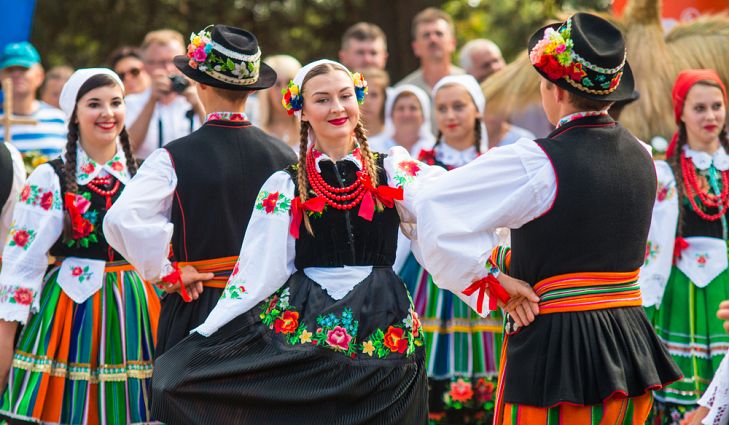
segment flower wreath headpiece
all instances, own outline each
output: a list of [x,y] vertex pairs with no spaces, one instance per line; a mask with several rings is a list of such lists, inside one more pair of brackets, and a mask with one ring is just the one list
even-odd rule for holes
[[358,72],[352,73],[343,65],[337,62],[328,60],[320,60],[308,64],[299,70],[293,80],[291,80],[286,88],[282,89],[282,105],[287,111],[289,115],[299,114],[303,106],[303,98],[301,94],[300,87],[304,79],[310,70],[318,66],[327,63],[333,64],[341,68],[349,74],[353,81],[358,104],[363,104],[368,90],[368,86],[367,82],[362,74]]
[[188,63],[193,69],[197,69],[220,81],[238,85],[247,85],[255,83],[259,78],[261,50],[252,55],[246,55],[232,51],[212,40],[210,29],[214,26],[210,25],[197,33],[191,33],[187,51]]
[[606,95],[613,92],[618,86],[623,73],[623,68],[626,62],[627,54],[623,59],[621,64],[614,68],[603,68],[589,62],[574,51],[574,43],[571,37],[572,19],[570,18],[556,30],[552,28],[547,28],[542,39],[533,47],[529,54],[531,63],[547,75],[549,79],[555,80],[563,79],[571,85],[581,91],[596,95]]

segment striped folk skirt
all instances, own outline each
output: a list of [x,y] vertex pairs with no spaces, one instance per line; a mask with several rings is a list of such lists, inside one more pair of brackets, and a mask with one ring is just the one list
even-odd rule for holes
[[655,423],[669,424],[678,423],[674,418],[682,416],[684,411],[692,409],[708,386],[729,347],[729,336],[723,328],[723,322],[715,316],[720,302],[729,298],[729,271],[724,271],[705,287],[698,287],[682,272],[678,268],[674,267],[668,280],[662,301],[654,316],[654,324],[657,334],[684,375],[682,379],[655,393],[657,412]]
[[107,268],[102,289],[81,304],[74,303],[62,290],[57,281],[59,267],[52,268],[46,277],[38,313],[34,314],[23,329],[15,352],[7,386],[3,394],[0,409],[0,419],[8,419],[11,424],[51,423],[61,424],[138,424],[154,422],[150,414],[150,389],[156,332],[160,306],[159,296],[151,284],[145,283],[130,266]]
[[438,288],[428,273],[420,265],[411,253],[400,274],[412,295],[415,309],[420,316],[425,341],[427,370],[429,385],[429,420],[431,424],[490,424],[493,419],[498,362],[502,337],[502,319],[500,313],[494,312],[487,318],[482,318],[451,292]]

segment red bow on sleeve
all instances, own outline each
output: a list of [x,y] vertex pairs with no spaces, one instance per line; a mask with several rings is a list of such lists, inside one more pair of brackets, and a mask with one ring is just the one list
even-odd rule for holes
[[505,303],[510,299],[510,296],[499,282],[498,279],[491,274],[490,274],[485,277],[472,283],[469,287],[462,291],[464,295],[468,296],[472,295],[478,291],[477,306],[477,312],[481,315],[483,302],[487,289],[491,295],[489,299],[489,310],[493,311],[497,309],[497,299]]
[[302,203],[300,197],[297,196],[293,199],[291,208],[292,220],[290,226],[290,234],[296,239],[298,239],[300,234],[299,232],[301,223],[303,218],[303,214],[307,211],[321,213],[326,205],[326,199],[320,196],[309,199],[305,202]]
[[371,177],[365,172],[359,171],[357,175],[364,185],[367,192],[362,199],[358,215],[366,220],[371,221],[373,217],[375,204],[373,197],[374,196],[388,208],[393,208],[395,200],[403,200],[403,191],[402,187],[395,188],[385,185],[380,185],[375,188],[371,181]]

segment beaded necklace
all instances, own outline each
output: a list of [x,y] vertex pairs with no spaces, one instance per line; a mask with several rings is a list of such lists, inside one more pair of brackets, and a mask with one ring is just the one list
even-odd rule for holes
[[310,148],[306,158],[307,176],[310,186],[317,196],[324,198],[327,205],[339,210],[350,210],[360,203],[367,192],[363,181],[370,178],[365,169],[358,173],[358,178],[349,186],[339,188],[328,184],[323,178],[321,174],[316,167],[316,160]]
[[103,177],[97,177],[92,180],[86,185],[90,190],[99,195],[105,197],[107,210],[111,207],[112,203],[111,198],[117,193],[119,189],[121,184],[118,179],[114,179],[114,183],[113,187],[107,190],[102,189],[98,186],[108,186],[111,184],[112,176],[105,176]]
[[[693,211],[703,219],[707,221],[715,221],[722,218],[729,208],[729,170],[720,171],[721,185],[720,191],[716,186],[719,180],[718,171],[713,167],[710,168],[708,178],[710,187],[705,190],[702,190],[696,169],[692,160],[687,157],[685,152],[681,152],[680,160],[684,186],[686,194]],[[703,211],[707,208],[719,208],[718,212],[714,214],[709,214]],[[700,207],[697,202],[697,197],[704,208]],[[719,195],[711,193],[712,187]]]

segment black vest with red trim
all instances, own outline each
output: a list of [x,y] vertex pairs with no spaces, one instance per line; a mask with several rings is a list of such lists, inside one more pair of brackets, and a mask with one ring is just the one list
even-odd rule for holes
[[654,164],[646,148],[629,132],[608,116],[579,118],[553,131],[547,138],[535,140],[550,159],[557,179],[557,194],[551,209],[540,217],[511,232],[512,256],[510,271],[512,275],[533,285],[546,278],[562,274],[580,272],[626,272],[638,269],[644,262],[647,237],[650,225],[653,205],[656,198],[656,176]]
[[165,146],[170,155],[178,181],[174,196],[171,217],[174,230],[171,242],[175,261],[195,261],[235,256],[240,253],[243,237],[254,207],[256,197],[262,185],[271,175],[296,161],[296,156],[291,148],[246,121],[240,122],[211,120],[196,131]]
[[[299,270],[309,267],[373,266],[380,267],[391,267],[395,261],[397,242],[397,233],[400,220],[396,209],[386,207],[381,211],[375,211],[371,222],[359,216],[359,205],[349,210],[340,210],[327,206],[321,215],[310,215],[310,222],[314,235],[309,234],[302,220],[299,231],[300,236],[296,241],[295,267]],[[333,187],[347,187],[356,181],[359,169],[352,161],[342,160],[335,163],[329,160],[321,160],[319,164],[324,181]],[[386,155],[375,153],[378,167],[378,185],[387,184],[387,177],[383,162]],[[296,167],[287,167],[286,171],[291,177],[295,185],[295,196],[299,195]],[[310,198],[316,196],[315,192],[309,191]]]

